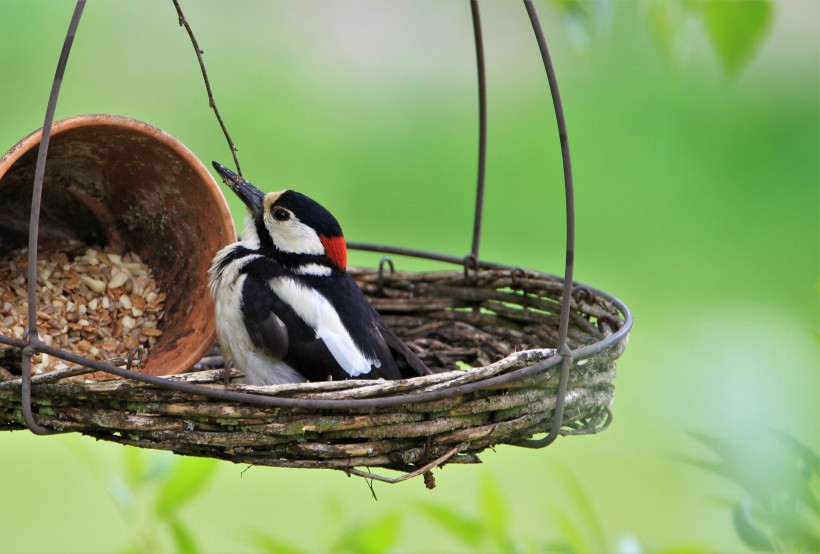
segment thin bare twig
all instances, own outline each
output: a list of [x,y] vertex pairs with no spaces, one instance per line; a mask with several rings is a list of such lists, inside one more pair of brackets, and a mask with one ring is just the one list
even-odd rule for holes
[[346,473],[366,478],[366,479],[375,480],[392,484],[399,483],[430,471],[436,467],[442,465],[459,452],[465,446],[461,444],[453,448],[437,459],[411,472],[405,474],[399,477],[393,478],[387,477],[353,468],[349,468],[343,469]]
[[237,154],[237,149],[230,136],[218,109],[212,91],[202,55],[204,52],[199,46],[191,27],[187,21],[183,13],[178,0],[172,0],[177,12],[180,26],[184,26],[190,38],[196,53],[208,95],[209,105],[213,110],[230,148],[236,167],[237,172],[241,177],[242,173]]

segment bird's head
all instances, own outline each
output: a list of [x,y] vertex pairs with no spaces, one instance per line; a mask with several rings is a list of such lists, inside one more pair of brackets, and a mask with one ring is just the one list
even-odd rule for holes
[[345,271],[347,258],[347,249],[340,225],[332,214],[318,203],[304,195],[292,190],[264,193],[242,177],[214,161],[214,167],[225,183],[243,202],[248,208],[250,213],[242,239],[258,242],[260,247],[285,265],[306,268],[308,273],[324,274],[323,267]]

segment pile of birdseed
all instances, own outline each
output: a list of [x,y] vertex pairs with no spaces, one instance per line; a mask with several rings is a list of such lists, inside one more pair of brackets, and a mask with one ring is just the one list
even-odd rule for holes
[[[37,322],[40,339],[46,344],[97,360],[126,357],[139,345],[149,349],[163,332],[156,327],[162,318],[165,294],[160,292],[149,268],[133,253],[120,254],[111,250],[90,248],[80,242],[72,241],[39,251],[38,257],[37,298]],[[26,278],[28,255],[27,248],[10,252],[0,260],[0,334],[22,339],[25,331],[28,309]],[[37,354],[32,357],[32,372],[36,374],[67,368],[72,364],[46,354]]]

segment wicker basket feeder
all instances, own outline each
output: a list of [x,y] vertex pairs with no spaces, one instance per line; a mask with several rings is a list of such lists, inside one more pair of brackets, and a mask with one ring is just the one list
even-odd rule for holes
[[[615,362],[627,345],[632,318],[627,306],[608,294],[572,281],[574,223],[567,143],[562,141],[568,197],[568,252],[565,278],[478,260],[485,137],[483,62],[476,2],[473,13],[478,49],[481,126],[478,197],[472,254],[463,259],[403,249],[351,243],[352,248],[458,263],[462,268],[450,271],[412,272],[394,271],[392,260],[384,258],[378,269],[354,269],[350,271],[383,319],[439,374],[396,381],[353,380],[258,387],[226,381],[242,376],[238,371],[225,369],[217,345],[186,374],[159,376],[132,371],[131,362],[117,366],[48,347],[34,338],[0,337],[0,342],[22,350],[24,358],[41,351],[77,365],[69,369],[32,376],[0,380],[0,430],[29,429],[36,433],[79,432],[106,441],[257,465],[335,469],[395,483],[422,474],[431,487],[431,470],[446,463],[477,463],[479,452],[500,443],[543,448],[560,435],[599,433],[611,423]],[[526,2],[552,87],[554,80],[545,43],[531,3]],[[360,467],[396,469],[404,474],[395,479],[363,471]],[[91,371],[105,371],[115,378],[92,382],[76,378]],[[562,140],[565,136],[560,100],[554,92]],[[44,137],[52,127],[47,112]],[[53,93],[49,106],[52,114],[57,93]],[[532,436],[548,432],[545,439],[533,440]]]

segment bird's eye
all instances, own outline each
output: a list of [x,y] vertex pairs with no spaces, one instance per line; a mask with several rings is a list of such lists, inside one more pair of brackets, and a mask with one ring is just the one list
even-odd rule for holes
[[272,213],[273,217],[278,221],[287,221],[290,217],[290,212],[282,208],[275,208]]

